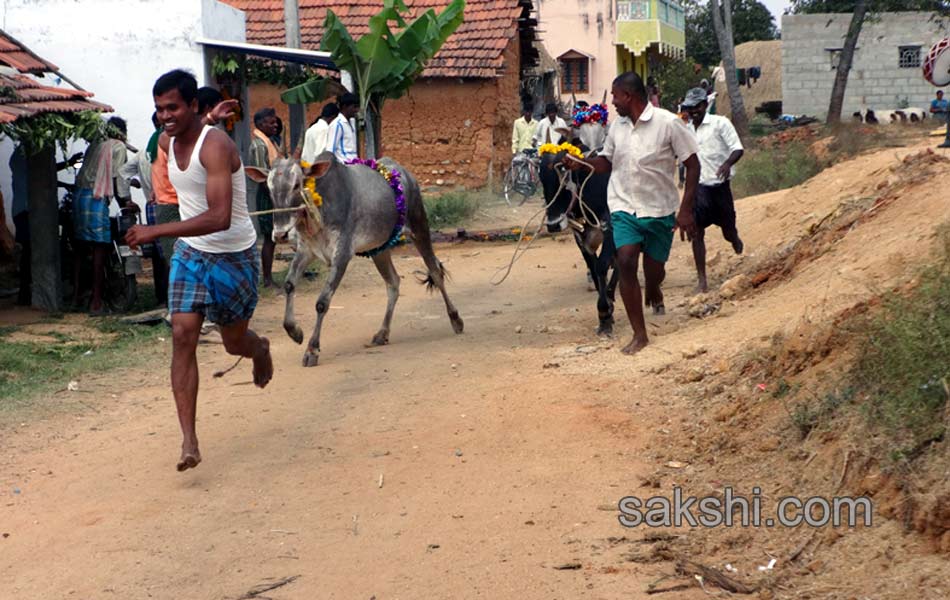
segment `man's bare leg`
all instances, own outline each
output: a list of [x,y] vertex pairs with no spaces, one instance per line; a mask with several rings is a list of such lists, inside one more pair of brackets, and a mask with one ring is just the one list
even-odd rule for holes
[[638,276],[638,267],[641,245],[625,245],[619,248],[617,252],[618,267],[620,274],[620,291],[623,302],[634,333],[633,339],[627,346],[622,349],[623,353],[631,355],[636,353],[648,344],[648,339],[643,312],[642,296]]
[[253,331],[248,328],[249,322],[245,320],[219,327],[223,343],[227,352],[232,355],[253,359],[253,375],[255,385],[261,388],[265,387],[273,375],[273,366],[269,348],[269,339],[259,336]]
[[195,426],[197,397],[199,378],[196,350],[203,318],[200,313],[174,313],[172,317],[173,347],[171,378],[178,416],[183,437],[181,457],[176,468],[181,471],[196,467],[201,461]]
[[665,314],[664,297],[661,286],[665,278],[665,263],[653,259],[648,254],[643,253],[643,265],[645,278],[646,294],[648,301],[648,305],[652,306],[654,314],[659,315]]
[[708,291],[708,285],[706,271],[706,248],[704,238],[704,229],[699,229],[698,233],[692,240],[692,250],[698,278],[697,285],[694,291],[696,293],[704,293]]

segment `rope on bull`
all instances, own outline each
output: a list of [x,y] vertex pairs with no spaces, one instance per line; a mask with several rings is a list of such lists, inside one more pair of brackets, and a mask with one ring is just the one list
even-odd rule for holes
[[[544,222],[539,223],[538,228],[532,236],[525,247],[520,249],[525,236],[525,232],[532,221],[540,214],[545,212],[556,200],[565,187],[568,178],[562,174],[560,178],[560,184],[551,201],[545,204],[539,210],[529,217],[522,228],[511,259],[506,267],[499,267],[490,279],[491,284],[497,286],[504,282],[510,274],[515,263],[529,250],[544,226]],[[589,211],[593,214],[593,210],[586,206],[580,195],[583,191],[587,183],[594,174],[593,165],[571,155],[571,159],[589,168],[589,173],[582,183],[579,193],[572,191],[573,199],[566,212],[570,212],[571,207],[575,201],[580,201],[583,212]],[[601,228],[601,223],[594,213],[594,218],[596,222],[596,227]],[[506,271],[500,280],[495,281],[501,271]]]

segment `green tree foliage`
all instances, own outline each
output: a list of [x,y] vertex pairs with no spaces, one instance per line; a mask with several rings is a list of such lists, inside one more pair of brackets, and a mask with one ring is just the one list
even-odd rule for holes
[[31,117],[21,118],[12,123],[0,125],[0,136],[5,136],[24,146],[28,153],[35,154],[58,146],[65,156],[68,141],[81,139],[91,142],[101,139],[107,135],[106,123],[99,112],[90,110],[71,113],[44,113]]
[[[686,12],[686,54],[704,66],[716,65],[722,60],[713,25],[710,4],[699,0],[686,0],[683,5]],[[734,41],[736,45],[750,41],[777,39],[778,34],[774,18],[767,6],[756,0],[734,0],[732,5]]]
[[663,108],[675,112],[680,101],[684,98],[687,91],[692,88],[697,86],[702,79],[710,77],[710,70],[706,68],[696,71],[695,66],[698,61],[688,56],[685,60],[669,61],[662,64],[650,73],[655,77],[661,93],[661,104]]

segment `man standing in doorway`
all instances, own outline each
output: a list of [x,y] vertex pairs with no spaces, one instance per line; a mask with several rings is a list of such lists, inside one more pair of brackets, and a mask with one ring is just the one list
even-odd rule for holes
[[546,104],[545,112],[546,118],[541,120],[538,124],[533,139],[534,145],[543,144],[560,144],[564,139],[562,132],[569,129],[564,119],[558,116],[558,109],[557,105],[553,103]]
[[[649,343],[643,312],[643,302],[652,307],[654,314],[663,314],[665,310],[661,285],[665,277],[665,264],[669,257],[675,228],[691,238],[696,234],[693,205],[700,169],[695,138],[682,120],[674,114],[650,104],[643,80],[634,71],[617,76],[612,85],[613,103],[620,117],[611,124],[604,148],[598,157],[589,161],[597,173],[611,173],[608,188],[608,201],[620,275],[620,291],[634,334],[633,339],[621,352],[633,355]],[[687,172],[685,190],[681,204],[674,179],[677,158],[683,162]],[[641,295],[638,273],[641,254],[646,285],[645,294]],[[580,166],[568,156],[563,160],[573,168]]]
[[[255,113],[253,135],[249,150],[249,166],[253,166],[268,170],[279,157],[280,153],[272,138],[277,134],[278,122],[276,111],[270,106],[259,110]],[[262,274],[264,287],[276,287],[272,277],[272,268],[276,245],[273,239],[273,214],[263,214],[258,216],[258,223],[263,240],[261,255]],[[256,206],[257,211],[265,211],[273,209],[273,204],[267,184],[257,185]]]
[[355,94],[346,93],[340,98],[339,107],[340,113],[333,121],[330,126],[326,149],[334,154],[338,161],[345,163],[358,157],[357,135],[351,120],[355,118],[359,111],[359,99]]
[[202,123],[197,113],[197,82],[192,74],[175,69],[159,78],[153,88],[154,106],[165,131],[158,142],[168,156],[168,176],[178,196],[181,222],[150,226],[134,225],[125,236],[133,248],[163,236],[179,237],[171,260],[169,308],[172,315],[173,347],[171,378],[183,439],[181,457],[177,465],[179,472],[196,467],[201,461],[195,423],[199,377],[196,350],[200,329],[206,316],[218,324],[225,349],[230,354],[253,359],[253,382],[262,389],[270,381],[273,371],[268,340],[255,334],[248,326],[257,303],[258,262],[255,231],[247,211],[244,168],[236,146],[226,134]]
[[719,226],[725,239],[730,242],[735,252],[740,255],[743,251],[743,244],[736,229],[736,216],[730,180],[734,175],[734,166],[743,156],[744,148],[734,127],[727,118],[707,113],[708,104],[706,92],[700,88],[692,88],[681,105],[687,113],[699,147],[699,158],[701,170],[694,208],[697,233],[692,238],[692,246],[698,279],[696,292],[707,292],[705,229],[712,225]]

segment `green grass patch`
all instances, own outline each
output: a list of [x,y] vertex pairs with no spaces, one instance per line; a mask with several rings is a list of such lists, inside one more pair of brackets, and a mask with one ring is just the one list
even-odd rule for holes
[[479,207],[478,198],[472,193],[461,191],[447,193],[437,196],[424,198],[424,202],[430,227],[434,229],[457,227],[464,224],[475,215]]
[[21,327],[4,327],[0,332],[0,413],[29,407],[36,398],[64,389],[70,380],[76,380],[89,373],[108,373],[124,367],[148,364],[157,349],[156,338],[161,335],[170,336],[170,331],[163,324],[154,327],[125,324],[114,317],[87,321],[83,326],[77,325],[74,335],[57,328],[63,321],[52,319],[47,322],[51,329],[44,330],[43,324],[29,326],[31,336],[22,336],[20,340],[14,335],[25,330]]
[[789,143],[781,147],[750,149],[739,163],[736,175],[732,183],[732,189],[737,198],[761,194],[789,188],[801,184],[815,175],[821,170],[821,164],[805,143]]
[[941,235],[942,255],[938,263],[928,268],[921,274],[919,284],[910,295],[892,294],[887,296],[883,310],[867,318],[862,327],[861,350],[852,376],[859,389],[867,395],[865,410],[872,423],[879,425],[898,444],[898,455],[912,456],[924,446],[943,437],[948,426],[947,402],[950,395],[950,230],[944,228]]

